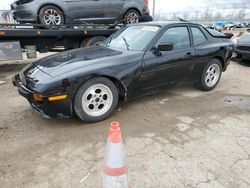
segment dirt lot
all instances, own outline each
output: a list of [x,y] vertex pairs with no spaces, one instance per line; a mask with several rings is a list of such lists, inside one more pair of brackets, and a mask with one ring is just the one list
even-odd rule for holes
[[16,187],[101,187],[101,172],[100,167],[103,161],[105,145],[110,122],[115,119],[120,122],[126,150],[126,160],[129,167],[129,179],[132,187],[197,187],[202,188],[209,187],[213,188],[226,187],[232,188],[241,187],[250,187],[250,68],[233,62],[226,73],[224,73],[221,82],[213,92],[202,92],[190,86],[179,86],[157,95],[145,97],[122,105],[122,109],[106,121],[94,124],[85,124],[77,119],[44,119],[34,112],[26,100],[18,95],[16,88],[12,87],[10,79],[14,72],[0,71],[0,80],[6,80],[6,84],[0,86],[0,169],[0,185],[5,188]]

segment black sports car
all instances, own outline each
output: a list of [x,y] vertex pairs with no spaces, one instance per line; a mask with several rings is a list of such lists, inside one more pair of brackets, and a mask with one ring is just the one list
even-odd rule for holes
[[29,65],[13,78],[13,84],[18,87],[19,93],[29,101],[35,110],[39,112],[45,117],[71,117],[74,113],[85,122],[95,122],[103,120],[109,117],[115,110],[119,100],[129,100],[144,95],[150,94],[164,89],[171,84],[187,78],[193,78],[202,90],[208,91],[214,89],[218,83],[220,79],[222,71],[225,71],[230,61],[233,49],[231,41],[224,36],[220,34],[216,36],[211,33],[201,25],[190,23],[180,23],[151,22],[147,23],[126,26],[115,33],[100,45],[83,49],[79,49],[63,52],[37,61]]
[[237,53],[237,58],[245,59],[250,60],[250,31],[249,31],[246,33],[238,39],[235,51],[236,55]]

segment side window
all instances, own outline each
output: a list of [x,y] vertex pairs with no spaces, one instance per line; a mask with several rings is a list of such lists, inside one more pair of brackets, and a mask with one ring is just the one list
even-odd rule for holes
[[171,27],[173,28],[169,28],[161,37],[157,43],[159,45],[161,43],[172,42],[173,44],[173,48],[174,50],[178,49],[182,49],[190,47],[190,41],[188,29],[187,27]]
[[207,41],[207,39],[203,33],[199,28],[195,27],[191,27],[191,30],[193,35],[194,45],[198,45],[203,43]]

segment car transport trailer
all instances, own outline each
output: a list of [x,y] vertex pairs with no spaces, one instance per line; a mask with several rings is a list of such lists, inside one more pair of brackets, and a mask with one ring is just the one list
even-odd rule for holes
[[117,24],[111,25],[82,24],[71,24],[56,26],[46,26],[39,24],[0,24],[0,60],[16,60],[20,59],[23,51],[27,53],[28,58],[36,58],[36,51],[39,51],[41,53],[55,51],[67,50],[82,47],[92,46],[98,44],[118,30]]

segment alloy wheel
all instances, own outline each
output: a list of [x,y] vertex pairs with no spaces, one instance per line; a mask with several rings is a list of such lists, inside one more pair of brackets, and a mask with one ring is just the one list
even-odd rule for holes
[[205,77],[205,82],[208,87],[212,87],[216,84],[220,77],[220,69],[219,65],[215,64],[212,64],[207,70]]
[[60,25],[62,22],[61,13],[54,9],[49,9],[45,11],[44,14],[43,18],[44,22],[48,25]]
[[84,110],[88,115],[96,117],[105,114],[110,108],[113,102],[113,96],[112,92],[109,87],[106,86],[102,84],[97,84],[88,88],[84,93],[82,99],[82,106]]
[[127,20],[126,23],[129,24],[138,23],[139,19],[138,15],[134,12],[132,12],[128,14],[126,20]]

